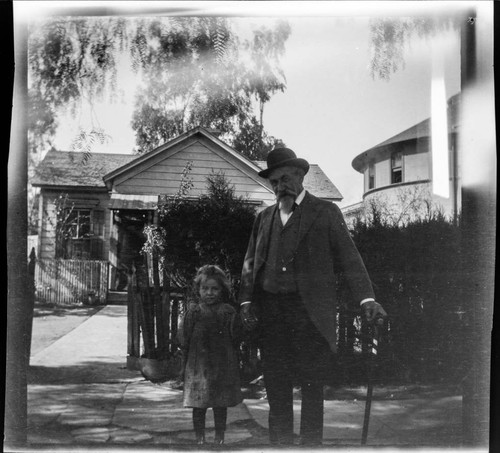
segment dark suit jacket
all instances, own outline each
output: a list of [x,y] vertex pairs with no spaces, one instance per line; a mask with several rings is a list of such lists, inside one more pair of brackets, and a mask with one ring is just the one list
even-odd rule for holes
[[[336,273],[342,271],[357,305],[365,298],[374,297],[372,285],[363,262],[351,238],[340,210],[337,205],[320,199],[307,193],[300,206],[301,219],[297,252],[295,258],[295,275],[299,292],[312,321],[328,342],[332,350],[336,352]],[[265,262],[271,230],[273,214],[277,208],[276,204],[259,213],[254,224],[243,266],[239,302],[252,301],[259,305],[259,294],[263,290],[256,284],[256,277]]]

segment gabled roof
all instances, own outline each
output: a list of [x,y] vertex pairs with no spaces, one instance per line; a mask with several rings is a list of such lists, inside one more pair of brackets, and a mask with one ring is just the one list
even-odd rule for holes
[[142,155],[125,165],[112,171],[104,176],[104,181],[108,186],[108,181],[109,181],[134,167],[139,165],[149,160],[153,160],[158,155],[163,153],[167,150],[174,147],[179,143],[197,135],[203,136],[204,137],[220,147],[232,156],[249,167],[255,172],[261,171],[259,167],[258,167],[251,161],[236,151],[202,127],[198,126],[184,133],[162,145],[151,151]]
[[[33,186],[42,187],[61,187],[89,189],[106,189],[105,183],[130,170],[136,166],[154,157],[180,142],[198,134],[202,135],[229,153],[253,171],[257,172],[266,168],[266,161],[250,161],[203,128],[198,127],[183,134],[150,152],[140,156],[129,154],[99,153],[93,153],[87,161],[83,164],[83,153],[77,152],[50,150],[36,169],[34,178],[30,181]],[[340,192],[317,164],[311,164],[310,169],[304,180],[304,187],[310,192],[319,197],[340,202],[343,198]]]
[[[304,188],[313,194],[318,197],[337,201],[341,201],[344,198],[338,189],[317,164],[310,164],[310,168],[304,179]],[[261,169],[266,169],[267,166],[265,161],[254,161]]]

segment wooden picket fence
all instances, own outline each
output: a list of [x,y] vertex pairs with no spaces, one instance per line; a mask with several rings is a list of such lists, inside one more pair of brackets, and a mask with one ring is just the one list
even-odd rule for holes
[[36,299],[39,302],[62,305],[97,304],[106,302],[108,283],[108,262],[99,260],[76,260],[54,259],[38,259],[36,262],[34,276],[35,281]]
[[143,357],[168,361],[176,361],[179,354],[179,348],[177,337],[179,322],[185,308],[185,292],[180,288],[172,286],[166,273],[160,271],[157,258],[153,256],[153,259],[145,260],[145,264],[138,269],[133,269],[128,277],[128,343],[127,350],[128,354],[127,365],[128,369],[140,369],[140,359]]

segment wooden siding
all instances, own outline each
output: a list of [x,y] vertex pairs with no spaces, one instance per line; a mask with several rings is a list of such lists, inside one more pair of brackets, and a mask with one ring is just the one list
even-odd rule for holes
[[193,141],[186,147],[167,151],[162,159],[157,156],[150,165],[142,164],[140,171],[133,171],[116,177],[114,189],[118,192],[129,194],[161,194],[174,195],[178,190],[181,182],[182,174],[187,162],[192,161],[192,169],[188,175],[189,179],[193,182],[193,187],[190,193],[191,196],[198,196],[206,192],[207,186],[207,177],[211,174],[221,171],[235,187],[235,192],[237,196],[247,197],[251,200],[264,200],[265,203],[273,200],[274,196],[264,182],[257,181],[250,176],[250,170],[245,168],[243,164],[230,156],[226,157],[224,151],[218,150],[199,141]]
[[107,259],[109,250],[109,237],[110,211],[108,207],[110,197],[107,192],[99,192],[93,193],[78,191],[66,190],[68,191],[42,189],[40,196],[40,212],[42,216],[39,226],[39,247],[37,254],[40,259],[55,259],[56,242],[55,231],[56,221],[56,217],[54,201],[60,194],[68,194],[68,199],[67,208],[73,205],[77,209],[86,209],[102,211],[104,216],[103,235],[101,237],[103,241],[102,259]]
[[[106,299],[108,283],[108,261],[83,260],[40,259],[36,261],[35,276],[36,297],[39,302],[49,303],[59,305],[69,305],[95,303],[104,303]],[[92,301],[88,299],[92,297]]]
[[55,258],[55,219],[56,219],[53,201],[55,197],[54,193],[42,190],[40,197],[40,211],[41,219],[39,227],[39,249],[37,255],[42,259]]

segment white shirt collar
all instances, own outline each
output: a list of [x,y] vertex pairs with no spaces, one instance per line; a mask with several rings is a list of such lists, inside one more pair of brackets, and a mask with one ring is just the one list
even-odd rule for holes
[[302,202],[304,198],[306,193],[305,189],[303,189],[300,194],[299,194],[295,200],[295,202],[298,206]]

